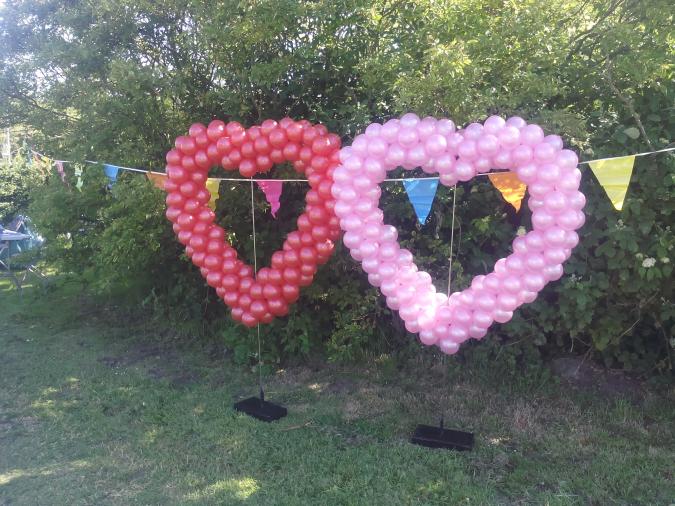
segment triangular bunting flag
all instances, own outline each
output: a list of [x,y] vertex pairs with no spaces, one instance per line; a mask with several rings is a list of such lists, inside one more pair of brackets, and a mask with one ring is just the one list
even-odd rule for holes
[[66,178],[65,180],[66,177],[63,165],[64,164],[60,161],[56,161],[55,163],[57,171],[63,183],[64,182],[65,184]]
[[518,211],[520,210],[522,200],[524,197],[526,190],[526,184],[521,181],[514,172],[491,173],[488,176],[495,188],[500,192],[504,199]]
[[77,181],[75,186],[80,192],[82,191],[83,183],[82,177],[81,177],[83,173],[82,168],[78,166],[76,166],[74,170],[74,173],[77,178]]
[[630,156],[620,157],[588,162],[593,172],[601,185],[605,190],[612,203],[617,210],[621,210],[623,205],[631,177],[635,159],[635,156]]
[[265,195],[266,199],[271,207],[271,213],[274,218],[276,218],[276,214],[280,207],[280,198],[282,191],[282,181],[260,180],[256,180],[256,182]]
[[105,175],[110,179],[110,185],[114,184],[116,181],[119,170],[119,167],[114,165],[107,164],[103,164],[104,168]]
[[164,191],[164,184],[168,176],[165,174],[153,172],[147,172],[146,175],[148,179],[154,184],[154,186]]
[[216,207],[216,202],[219,197],[219,190],[220,180],[216,179],[209,178],[206,182],[206,189],[210,192],[211,196],[208,206],[214,211]]
[[430,212],[437,189],[438,185],[438,179],[434,178],[426,179],[405,179],[403,183],[405,190],[419,220],[420,224],[424,224]]

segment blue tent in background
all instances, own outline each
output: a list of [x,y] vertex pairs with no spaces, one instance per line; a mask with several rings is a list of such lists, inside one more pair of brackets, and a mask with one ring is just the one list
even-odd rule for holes
[[43,244],[44,239],[32,229],[29,218],[18,214],[10,223],[3,227],[6,230],[21,233],[29,236],[29,238],[17,241],[9,241],[9,247],[0,252],[0,260],[3,260],[10,256],[27,251],[38,248]]

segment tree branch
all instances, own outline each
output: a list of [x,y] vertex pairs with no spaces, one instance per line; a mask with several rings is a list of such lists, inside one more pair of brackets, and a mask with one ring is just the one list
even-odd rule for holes
[[634,106],[634,100],[620,91],[613,80],[612,71],[613,60],[608,59],[605,68],[604,76],[609,86],[619,99],[625,104],[636,123],[639,130],[644,138],[650,149],[654,149],[653,145],[646,132],[640,117]]

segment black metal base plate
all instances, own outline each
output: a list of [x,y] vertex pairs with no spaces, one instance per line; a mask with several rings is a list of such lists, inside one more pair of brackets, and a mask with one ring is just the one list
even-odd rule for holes
[[468,451],[472,450],[474,443],[474,437],[473,433],[441,428],[437,426],[418,425],[410,440],[414,444],[432,448],[452,449],[462,451]]
[[287,410],[285,407],[266,401],[262,400],[258,397],[250,397],[234,404],[234,409],[262,421],[271,422],[287,416]]

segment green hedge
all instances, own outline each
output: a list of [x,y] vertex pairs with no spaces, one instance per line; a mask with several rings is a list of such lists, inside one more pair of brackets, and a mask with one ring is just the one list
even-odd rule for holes
[[[38,148],[60,157],[78,160],[90,159],[163,170],[163,156],[174,138],[195,121],[236,119],[247,125],[286,115],[324,123],[347,142],[368,124],[413,110],[422,115],[447,116],[461,124],[493,114],[520,115],[561,136],[586,159],[639,152],[668,145],[674,133],[672,19],[668,2],[659,0],[625,3],[550,1],[514,2],[343,1],[197,2],[175,0],[156,5],[152,2],[102,2],[93,6],[63,2],[14,3],[1,7],[0,120],[26,128]],[[672,268],[673,156],[639,158],[623,212],[615,212],[587,168],[581,185],[588,198],[587,222],[562,280],[547,287],[536,302],[520,311],[508,325],[495,326],[484,344],[465,346],[463,353],[499,353],[516,362],[563,353],[588,353],[611,366],[648,371],[672,371],[673,335]],[[182,254],[163,215],[162,195],[140,176],[124,173],[110,193],[100,170],[87,165],[84,192],[68,191],[55,177],[34,189],[31,215],[49,241],[50,257],[66,270],[81,273],[102,293],[122,293],[124,300],[140,302],[191,331],[223,333],[238,358],[248,360],[255,349],[249,332],[229,324],[224,308]],[[394,350],[417,352],[418,346],[341,247],[285,320],[263,328],[271,357],[287,357],[320,352],[337,361]],[[490,270],[495,259],[504,254],[517,228],[528,224],[528,213],[515,214],[486,182],[475,182],[460,187],[456,236],[462,240],[455,268],[458,286],[466,285],[473,275]],[[388,222],[396,225],[417,259],[440,281],[447,275],[450,201],[442,188],[428,223],[420,228],[400,186],[388,186],[382,202]],[[223,186],[217,212],[222,225],[234,232],[236,245],[251,260],[248,192],[235,184]],[[297,216],[304,187],[286,184],[278,220],[259,220],[260,261],[278,247]],[[259,195],[257,205],[262,216],[266,206]]]

